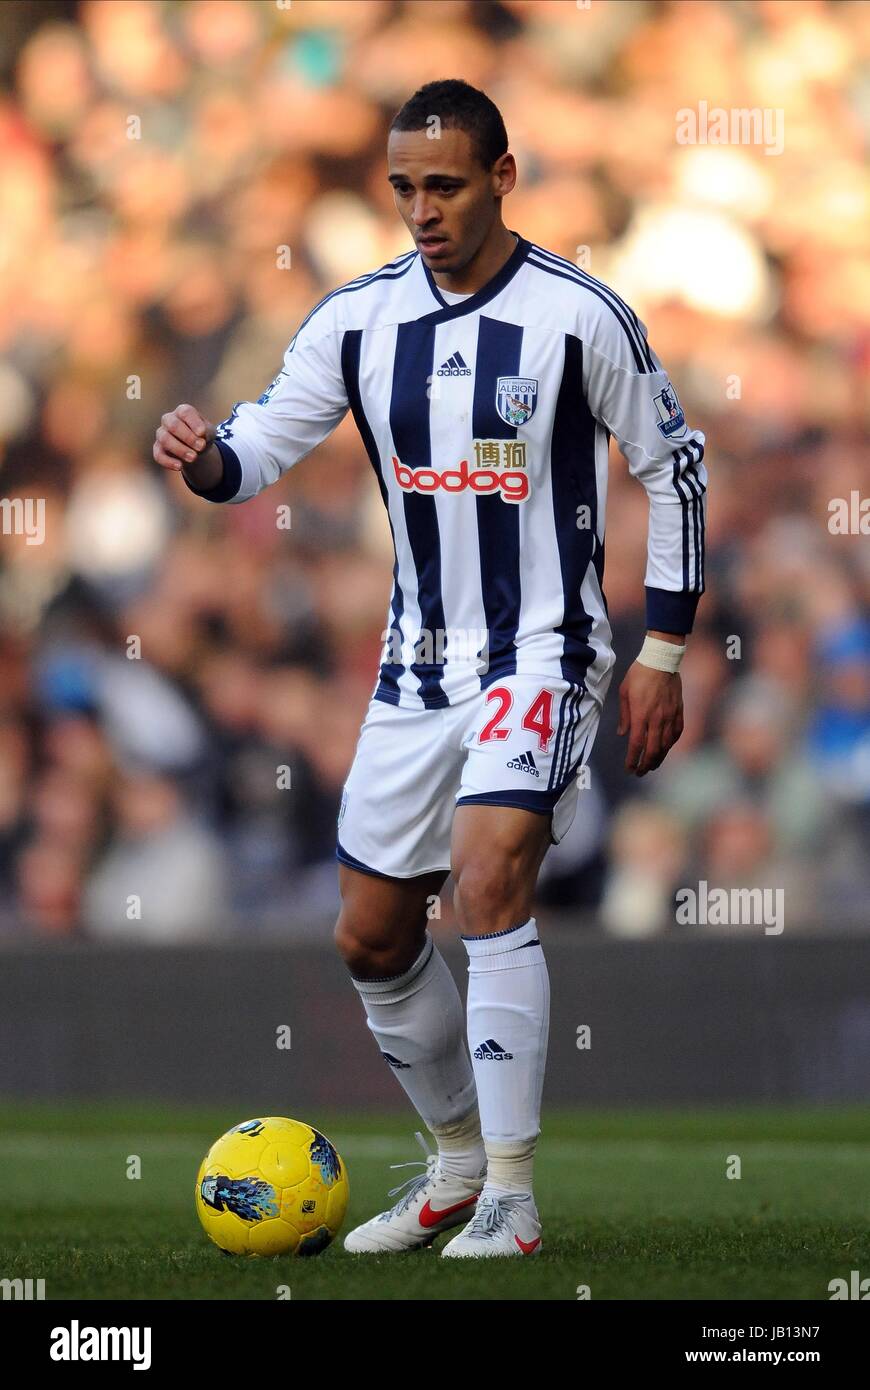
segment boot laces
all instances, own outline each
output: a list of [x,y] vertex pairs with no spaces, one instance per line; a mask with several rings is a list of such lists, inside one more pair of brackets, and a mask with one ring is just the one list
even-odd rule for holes
[[498,1196],[490,1194],[484,1194],[479,1198],[475,1212],[464,1234],[477,1236],[487,1239],[491,1239],[498,1235],[505,1224],[508,1215],[521,1205],[530,1201],[529,1194],[506,1195]]
[[422,1188],[428,1184],[438,1164],[438,1154],[428,1154],[428,1147],[422,1133],[418,1131],[415,1135],[426,1157],[424,1161],[414,1160],[404,1163],[390,1165],[392,1170],[407,1167],[424,1167],[426,1172],[414,1174],[397,1186],[389,1190],[388,1196],[395,1197],[403,1193],[390,1209],[382,1214],[378,1219],[383,1222],[406,1211]]

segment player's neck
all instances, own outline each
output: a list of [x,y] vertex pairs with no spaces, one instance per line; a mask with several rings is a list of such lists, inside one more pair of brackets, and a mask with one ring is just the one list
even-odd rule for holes
[[501,269],[516,249],[519,240],[499,221],[481,246],[475,256],[461,271],[454,274],[443,272],[433,274],[433,278],[439,289],[458,294],[474,294],[489,282]]

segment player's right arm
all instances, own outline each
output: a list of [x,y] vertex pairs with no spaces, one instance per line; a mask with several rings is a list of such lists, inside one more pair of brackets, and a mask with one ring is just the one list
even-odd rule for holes
[[163,415],[156,434],[152,452],[155,460],[160,466],[172,471],[183,471],[186,481],[197,491],[212,490],[219,484],[223,475],[223,461],[220,452],[214,443],[216,427],[206,420],[193,405],[182,403],[172,412]]
[[341,420],[349,407],[341,364],[342,331],[335,326],[330,303],[318,307],[295,336],[285,355],[282,370],[256,401],[237,402],[227,419],[214,426],[193,406],[186,404],[163,416],[155,438],[153,457],[161,467],[181,472],[192,491],[212,502],[244,502],[278,479],[326,438]]

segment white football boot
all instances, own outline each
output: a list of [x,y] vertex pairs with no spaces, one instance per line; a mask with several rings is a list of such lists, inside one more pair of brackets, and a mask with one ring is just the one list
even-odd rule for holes
[[[351,1253],[397,1253],[430,1246],[440,1234],[465,1222],[483,1187],[486,1173],[485,1165],[476,1179],[465,1179],[440,1171],[438,1154],[427,1154],[426,1162],[394,1164],[390,1167],[424,1166],[427,1171],[413,1176],[389,1192],[388,1196],[395,1196],[407,1189],[391,1208],[352,1230],[344,1239],[344,1249]],[[425,1154],[428,1146],[422,1135],[416,1134]]]
[[542,1229],[533,1197],[529,1192],[497,1196],[485,1192],[478,1201],[474,1215],[464,1230],[447,1243],[441,1252],[441,1257],[462,1258],[505,1256],[526,1256],[540,1253]]

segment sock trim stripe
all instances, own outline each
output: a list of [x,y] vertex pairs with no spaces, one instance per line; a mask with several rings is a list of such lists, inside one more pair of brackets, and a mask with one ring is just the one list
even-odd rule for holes
[[363,993],[367,987],[376,986],[392,988],[400,988],[412,982],[428,965],[435,948],[434,940],[427,933],[427,941],[422,950],[420,956],[408,970],[397,976],[365,979],[351,976],[352,982]]
[[512,927],[491,933],[471,935],[460,934],[460,938],[464,941],[478,941],[494,939],[508,935],[521,930],[529,923],[524,922]]
[[528,958],[520,958],[520,949],[528,944],[534,944],[538,936],[537,924],[533,917],[526,922],[509,930],[476,936],[463,935],[461,939],[470,959],[470,970],[483,969],[491,962],[490,968],[519,968],[527,963]]

